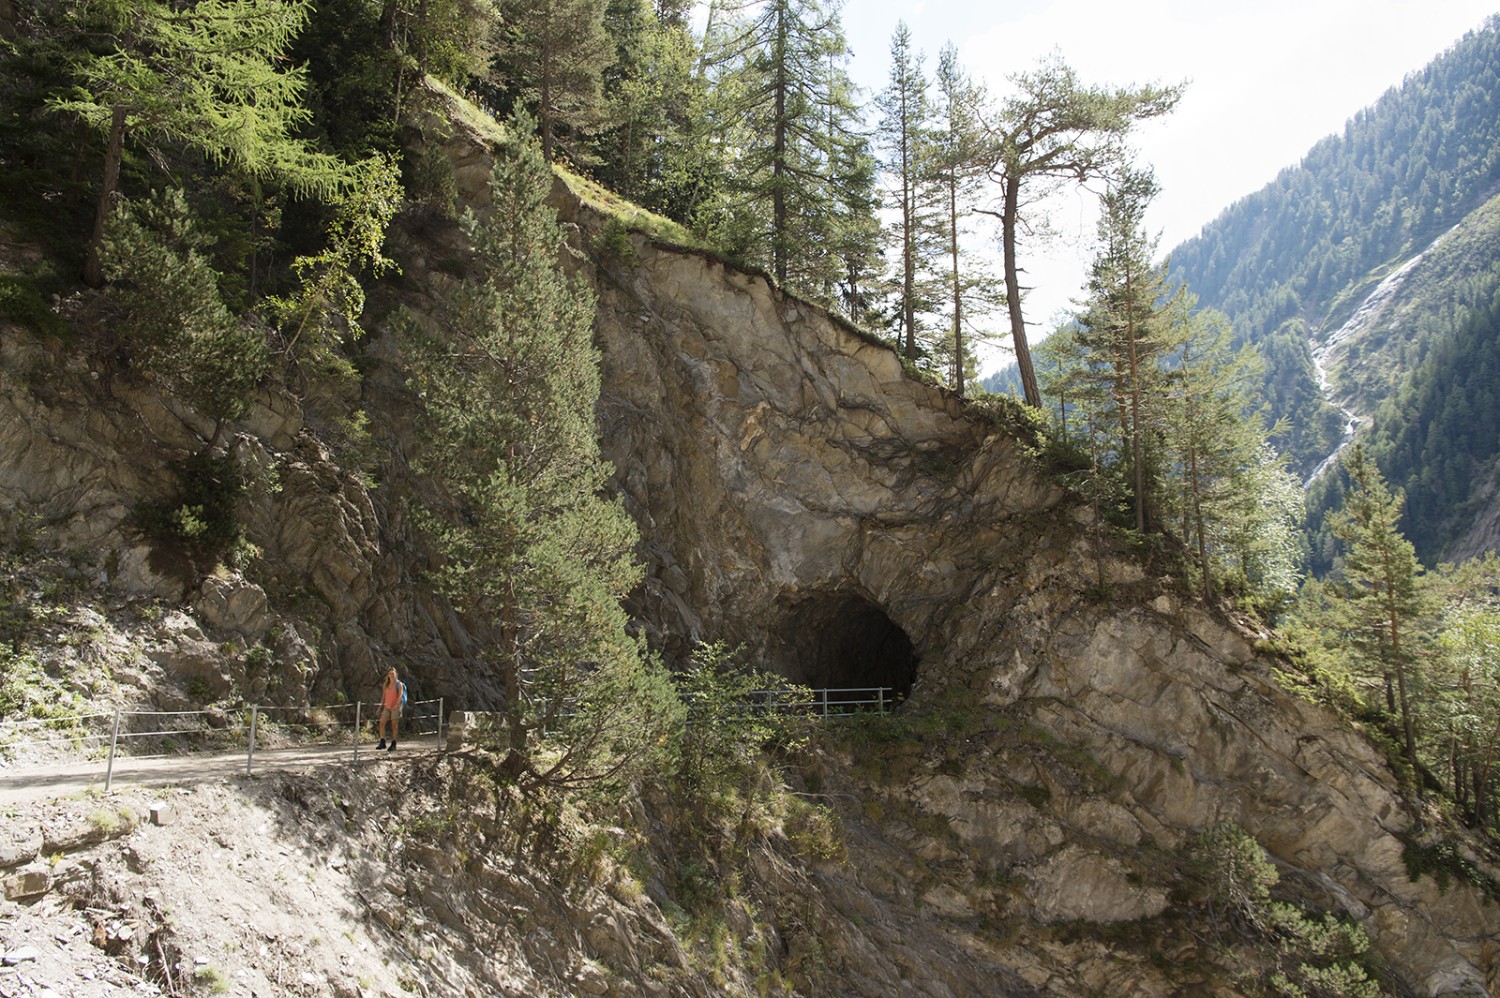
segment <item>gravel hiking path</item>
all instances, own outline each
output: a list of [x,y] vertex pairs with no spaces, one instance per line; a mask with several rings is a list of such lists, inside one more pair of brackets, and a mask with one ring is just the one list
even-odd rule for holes
[[[0,807],[22,806],[52,799],[79,795],[95,790],[102,791],[106,782],[107,759],[0,768]],[[246,751],[216,754],[140,757],[116,756],[110,788],[171,785],[180,786],[246,774]],[[298,769],[314,765],[350,764],[356,760],[352,745],[322,745],[257,749],[251,761],[251,772]],[[431,754],[438,750],[435,735],[402,739],[394,753],[377,750],[373,742],[359,746],[358,765],[372,765],[418,753]]]

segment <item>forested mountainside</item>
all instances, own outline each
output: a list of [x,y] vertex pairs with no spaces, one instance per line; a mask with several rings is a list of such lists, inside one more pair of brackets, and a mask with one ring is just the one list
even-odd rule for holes
[[[1372,427],[1367,444],[1382,472],[1409,495],[1403,528],[1427,562],[1488,547],[1465,541],[1487,502],[1481,494],[1500,440],[1485,372],[1492,371],[1496,295],[1500,290],[1500,243],[1495,237],[1493,197],[1500,182],[1500,21],[1492,19],[1348,122],[1342,134],[1330,136],[1264,189],[1234,204],[1197,236],[1169,252],[1171,272],[1207,305],[1227,312],[1239,337],[1255,345],[1268,362],[1267,393],[1273,416],[1286,421],[1276,442],[1304,478],[1338,447],[1351,416]],[[1320,528],[1324,511],[1336,504],[1343,484],[1334,479],[1310,494],[1314,571],[1328,567],[1328,543]]]

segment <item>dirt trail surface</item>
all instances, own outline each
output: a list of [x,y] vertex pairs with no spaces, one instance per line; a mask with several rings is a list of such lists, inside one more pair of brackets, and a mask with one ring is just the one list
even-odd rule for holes
[[[116,756],[110,789],[182,785],[246,775],[248,754],[243,749],[230,753],[140,757]],[[43,800],[104,790],[108,761],[103,759],[0,768],[0,808],[30,805]],[[256,750],[250,762],[250,772],[300,769],[315,765],[354,764],[356,755],[351,744],[323,744]],[[433,735],[401,740],[394,754],[377,750],[373,742],[360,745],[357,762],[362,765],[416,753],[435,754],[438,743]]]
[[659,909],[597,857],[581,867],[558,847],[563,826],[485,777],[489,762],[462,754],[408,751],[404,740],[396,753],[362,754],[359,766],[329,762],[200,780],[175,787],[127,786],[124,790],[0,806],[0,998],[117,998],[128,995],[348,998],[434,998],[441,996],[532,998],[706,998],[730,992],[701,983]]
[[[256,776],[244,776],[244,758],[154,760],[130,779],[179,783],[174,788],[115,782],[115,792],[35,799],[16,805],[11,787],[0,810],[0,874],[6,889],[0,904],[0,997],[100,998],[127,995],[374,996],[419,994],[406,970],[413,956],[394,940],[399,914],[382,923],[372,912],[401,910],[385,882],[402,848],[393,806],[437,759],[428,738],[427,751],[390,754],[361,750],[359,767],[338,763],[326,752],[299,749],[256,753]],[[55,794],[77,777],[59,771],[46,786]]]

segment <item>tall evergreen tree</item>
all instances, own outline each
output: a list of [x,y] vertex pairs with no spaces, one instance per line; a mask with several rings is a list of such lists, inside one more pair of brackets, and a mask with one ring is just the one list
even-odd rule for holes
[[1337,590],[1339,621],[1355,659],[1382,679],[1387,713],[1401,726],[1403,746],[1416,786],[1420,787],[1412,690],[1416,660],[1415,631],[1425,606],[1420,586],[1421,569],[1412,546],[1398,529],[1403,497],[1393,492],[1360,446],[1355,446],[1343,463],[1352,481],[1342,508],[1331,519],[1331,529],[1345,548]]
[[652,665],[641,642],[629,634],[621,600],[640,580],[634,525],[618,501],[603,497],[609,468],[599,455],[594,409],[600,386],[599,359],[592,342],[593,299],[586,286],[560,274],[561,229],[545,201],[552,183],[538,144],[529,140],[499,154],[492,177],[493,211],[487,224],[466,216],[465,229],[473,245],[473,278],[458,285],[430,340],[413,335],[415,382],[423,410],[424,448],[416,463],[444,492],[418,515],[442,555],[436,583],[464,614],[489,621],[498,636],[482,653],[503,687],[506,724],[503,770],[524,783],[575,785],[615,780],[654,751],[679,706],[661,669]]
[[830,286],[830,271],[839,265],[831,247],[840,215],[859,200],[849,196],[849,183],[859,184],[866,172],[840,173],[841,167],[858,166],[860,159],[848,149],[862,141],[852,86],[843,67],[849,53],[836,8],[826,8],[817,0],[770,0],[751,10],[749,20],[722,22],[711,42],[709,62],[721,100],[715,114],[720,130],[719,144],[730,156],[729,183],[717,228],[753,262],[765,262],[778,283],[815,294]]
[[1181,95],[1181,87],[1104,88],[1082,86],[1072,69],[1055,56],[1043,62],[1036,71],[1013,77],[1018,92],[1005,100],[987,131],[995,152],[989,167],[990,178],[999,186],[1000,209],[990,212],[1000,219],[1006,297],[1016,361],[1027,404],[1042,405],[1026,336],[1020,280],[1019,241],[1024,216],[1031,206],[1061,183],[1083,183],[1101,178],[1119,159],[1121,142],[1137,122],[1170,112]]
[[689,225],[696,205],[710,188],[703,138],[706,97],[702,81],[694,72],[698,48],[685,24],[672,11],[659,15],[650,0],[611,0],[606,9],[605,28],[615,44],[616,60],[603,73],[607,120],[594,145],[599,163],[596,176],[614,190],[641,205]]
[[827,249],[814,272],[822,276],[822,290],[810,282],[805,289],[854,320],[867,322],[876,314],[873,302],[875,283],[881,266],[878,212],[877,166],[870,137],[857,127],[850,115],[858,103],[858,94],[844,67],[845,53],[829,51],[825,59],[826,85],[832,98],[825,106],[824,144],[829,156],[828,174],[831,184],[832,212],[828,222]]
[[842,179],[838,187],[838,208],[832,227],[833,286],[827,298],[851,320],[866,328],[879,328],[885,321],[877,305],[878,287],[883,261],[880,249],[879,196],[877,184],[877,164],[867,139],[859,137],[851,141],[835,144],[834,174]]
[[1493,828],[1498,816],[1493,801],[1500,760],[1500,556],[1491,553],[1482,559],[1440,569],[1440,584],[1446,591],[1439,636],[1434,695],[1422,699],[1419,713],[1432,720],[1429,756],[1437,758],[1439,770],[1446,770],[1454,801],[1482,828]]
[[1091,266],[1087,306],[1074,337],[1085,376],[1080,402],[1113,410],[1117,434],[1113,450],[1130,483],[1136,530],[1144,532],[1163,529],[1157,517],[1162,456],[1153,446],[1165,424],[1167,391],[1160,359],[1172,355],[1188,335],[1184,308],[1173,302],[1166,285],[1165,270],[1152,263],[1156,242],[1144,231],[1144,213],[1158,187],[1149,172],[1123,168],[1103,197],[1103,210],[1098,225],[1100,247]]
[[500,0],[502,34],[498,61],[506,89],[520,98],[536,117],[544,158],[550,163],[556,156],[560,144],[577,160],[587,149],[578,139],[594,134],[605,122],[605,103],[601,88],[602,73],[616,58],[615,49],[605,31],[604,22],[607,0]]
[[926,269],[923,258],[930,248],[935,218],[934,189],[928,173],[934,124],[927,79],[924,72],[922,53],[913,50],[910,29],[900,20],[892,36],[890,47],[891,62],[887,86],[877,97],[874,105],[880,110],[879,137],[887,156],[883,166],[891,181],[891,201],[896,214],[892,225],[899,271],[896,281],[899,343],[901,351],[909,360],[917,357],[917,312],[926,311],[927,303],[919,287],[919,272]]
[[1194,310],[1190,294],[1177,299],[1188,326],[1188,337],[1169,361],[1169,405],[1164,436],[1170,450],[1182,539],[1194,554],[1204,598],[1215,595],[1217,577],[1227,577],[1262,605],[1275,609],[1296,592],[1298,555],[1294,533],[1301,513],[1301,491],[1267,441],[1270,429],[1263,424],[1259,387],[1265,367],[1251,349],[1233,350],[1228,323],[1220,313]]
[[283,56],[309,14],[308,0],[204,0],[185,7],[154,0],[87,0],[53,13],[70,21],[83,43],[72,55],[73,88],[50,101],[53,110],[79,118],[106,139],[94,226],[87,244],[83,279],[95,287],[104,281],[98,249],[116,195],[125,146],[130,141],[161,140],[186,146],[255,178],[275,178],[298,191],[327,196],[349,183],[350,175],[343,161],[315,150],[295,135],[309,114],[302,102],[304,73],[281,66]]
[[982,263],[962,253],[961,240],[967,234],[966,221],[978,205],[989,160],[980,117],[988,99],[983,90],[958,64],[956,47],[949,43],[942,49],[935,82],[938,94],[932,170],[941,192],[942,228],[940,239],[949,261],[943,296],[949,309],[950,381],[958,395],[964,395],[969,366],[974,362],[973,349],[977,323],[990,315],[1004,297],[994,292],[999,283]]

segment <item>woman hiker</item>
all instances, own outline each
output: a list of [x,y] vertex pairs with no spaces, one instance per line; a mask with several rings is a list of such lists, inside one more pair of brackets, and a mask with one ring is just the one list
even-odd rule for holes
[[[380,710],[377,723],[377,733],[381,739],[375,749],[395,750],[397,744],[398,726],[404,699],[402,685],[394,667],[389,669],[385,676]],[[390,724],[390,744],[387,746],[384,734],[387,720]]]

